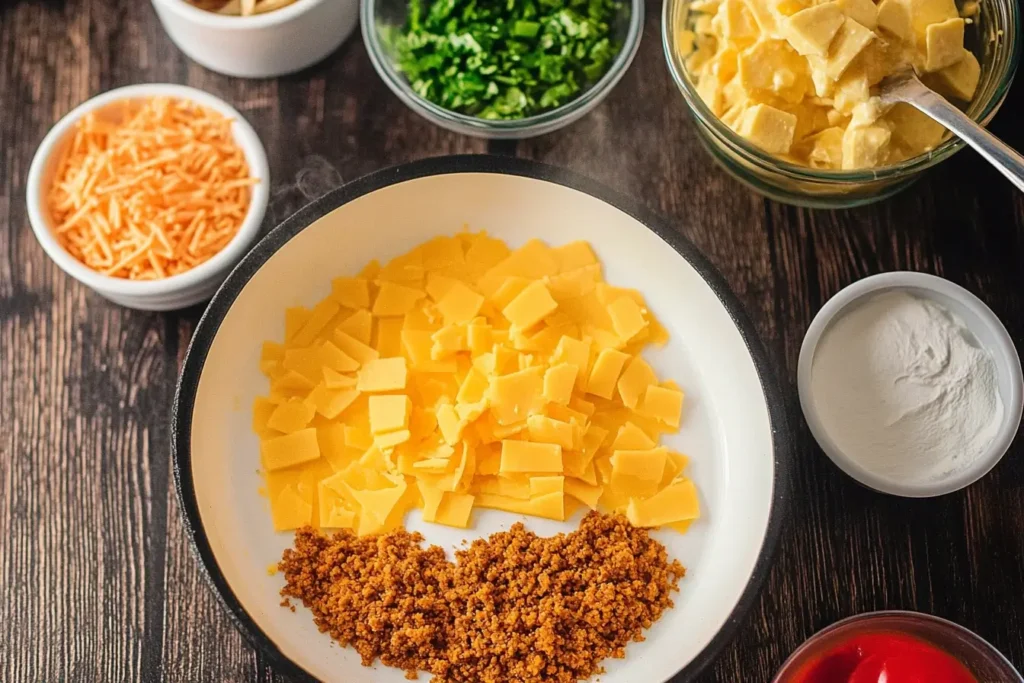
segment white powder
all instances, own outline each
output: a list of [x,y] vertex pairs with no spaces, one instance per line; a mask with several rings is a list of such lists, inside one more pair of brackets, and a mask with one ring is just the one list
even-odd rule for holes
[[825,429],[842,451],[874,474],[896,483],[932,483],[965,467],[981,455],[993,439],[1001,422],[1004,408],[998,391],[995,363],[958,318],[937,303],[897,291],[877,295],[838,318],[820,340],[812,364],[811,397]]

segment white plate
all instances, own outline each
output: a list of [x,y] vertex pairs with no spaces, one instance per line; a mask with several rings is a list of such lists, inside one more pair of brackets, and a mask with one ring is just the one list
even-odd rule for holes
[[[660,376],[675,378],[688,394],[683,427],[668,443],[692,457],[689,473],[699,487],[704,516],[686,535],[659,531],[657,536],[688,569],[672,608],[648,632],[646,642],[629,644],[626,660],[609,660],[602,683],[656,682],[689,679],[710,662],[735,631],[767,573],[781,521],[790,446],[783,405],[754,332],[722,280],[694,248],[643,209],[588,180],[532,162],[496,157],[449,157],[422,161],[371,175],[331,193],[294,215],[259,243],[228,278],[201,320],[187,355],[176,400],[173,431],[175,476],[187,527],[210,580],[244,634],[287,671],[326,680],[402,683],[403,672],[380,665],[364,669],[357,654],[318,632],[305,608],[292,612],[279,606],[283,578],[266,573],[293,537],[273,532],[267,500],[260,496],[258,442],[250,427],[249,405],[268,388],[257,368],[261,342],[283,337],[283,309],[296,304],[312,305],[328,294],[333,276],[356,273],[370,258],[389,259],[434,236],[457,232],[464,224],[518,245],[535,236],[553,244],[588,240],[605,266],[605,278],[612,284],[639,289],[672,338],[667,346],[648,356]],[[450,548],[466,538],[484,537],[521,519],[541,535],[571,530],[579,520],[559,523],[482,510],[470,531],[424,524],[413,511],[406,526],[423,532],[428,541]]]

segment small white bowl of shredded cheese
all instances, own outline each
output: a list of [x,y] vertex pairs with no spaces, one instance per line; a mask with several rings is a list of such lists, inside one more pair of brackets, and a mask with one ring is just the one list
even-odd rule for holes
[[1007,452],[1021,421],[1024,389],[1020,359],[1008,332],[991,309],[969,291],[943,278],[916,272],[892,272],[864,278],[840,291],[822,307],[807,331],[799,356],[798,385],[802,411],[818,444],[838,467],[865,486],[881,492],[908,497],[928,497],[946,494],[970,485],[989,472]]
[[[41,142],[29,169],[25,200],[31,227],[42,248],[63,272],[112,302],[134,309],[157,311],[180,309],[208,300],[258,236],[269,200],[270,172],[266,152],[256,132],[236,109],[209,93],[181,85],[153,83],[129,86],[105,92],[79,105],[57,122]],[[87,206],[67,218],[55,214],[53,191],[75,151],[80,128],[91,120],[98,131],[127,129],[129,134],[155,139],[141,151],[130,149],[125,153],[140,162],[127,178],[124,167],[110,161],[118,156],[112,148],[98,148],[90,161],[106,159],[106,163],[80,167],[83,175],[91,177],[79,194],[88,199]],[[197,118],[208,114],[227,127],[226,140],[192,139],[190,130],[177,135],[177,143],[162,138],[175,130],[138,130],[130,124],[146,106],[157,101],[191,108]],[[172,178],[182,172],[164,167],[173,164],[186,147],[215,144],[235,155],[227,160],[245,164],[233,180],[223,180],[229,171],[221,158],[209,157],[202,169],[184,169],[195,177]],[[76,231],[87,235],[92,230],[101,248],[90,253],[106,252],[115,267],[105,268],[82,258],[93,245],[73,245],[61,237],[67,226],[75,224]],[[239,185],[240,202],[228,208],[216,202],[220,195],[195,186]],[[158,272],[139,277],[128,271],[130,263],[152,257]],[[118,253],[110,254],[111,244],[129,232],[139,247],[121,245],[131,253],[126,261]],[[220,209],[230,210],[230,226],[219,237],[202,228],[217,229]],[[192,230],[187,236],[171,232],[173,226],[187,223]],[[172,128],[187,112],[169,113]],[[165,191],[151,191],[157,181],[168,183]],[[103,215],[94,222],[81,216],[95,212]],[[118,201],[119,196],[134,194],[129,201]],[[204,248],[206,236],[217,238]],[[144,181],[149,187],[135,191]]]

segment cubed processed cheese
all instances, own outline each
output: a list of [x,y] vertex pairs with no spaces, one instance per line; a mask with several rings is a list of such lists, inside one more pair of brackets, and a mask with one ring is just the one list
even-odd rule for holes
[[[932,123],[910,116],[885,116],[890,105],[871,104],[877,99],[879,83],[887,76],[914,68],[929,86],[954,99],[969,102],[977,90],[980,69],[976,58],[965,47],[965,33],[974,4],[965,4],[961,17],[953,0],[825,0],[719,0],[690,3],[688,20],[676,39],[698,94],[725,125],[768,153],[815,168],[847,170],[887,166],[930,151],[936,145]],[[880,111],[869,121],[855,113],[866,104]],[[595,340],[608,338],[597,333]]]
[[[659,435],[677,430],[683,395],[671,381],[662,382],[638,353],[647,343],[664,343],[666,335],[637,291],[607,285],[592,249],[582,241],[551,249],[536,239],[513,251],[489,236],[468,234],[435,239],[382,266],[372,263],[355,276],[334,279],[330,296],[312,308],[287,309],[284,341],[263,344],[258,365],[270,381],[270,394],[254,401],[252,427],[261,440],[261,457],[275,530],[306,526],[352,529],[362,536],[396,528],[411,507],[422,507],[424,521],[467,528],[476,506],[565,521],[581,506],[633,513],[638,520],[669,519],[664,525],[685,531],[684,515],[659,503],[664,489],[680,490],[687,459],[657,443]],[[773,2],[743,0],[733,8],[733,20],[769,26]],[[723,74],[736,71],[736,55],[719,59]]]
[[837,2],[826,2],[802,10],[787,18],[784,24],[786,39],[800,55],[814,55],[826,57],[833,38],[844,22],[844,17]]
[[965,29],[965,23],[963,19],[957,18],[947,20],[943,22],[929,25],[926,30],[926,51],[925,70],[929,72],[936,71],[954,65],[963,58],[965,52],[963,48]]

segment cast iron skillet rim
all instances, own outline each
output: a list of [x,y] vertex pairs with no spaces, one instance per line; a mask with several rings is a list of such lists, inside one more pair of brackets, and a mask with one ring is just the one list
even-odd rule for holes
[[793,465],[792,442],[788,410],[766,352],[740,302],[728,287],[724,278],[690,242],[670,228],[665,221],[638,203],[576,173],[525,159],[485,155],[462,155],[429,158],[374,172],[330,192],[302,208],[261,239],[228,276],[201,317],[187,351],[175,395],[171,418],[171,451],[174,480],[185,527],[203,573],[226,608],[235,627],[279,669],[304,681],[317,680],[283,653],[255,623],[234,594],[218,566],[201,521],[191,475],[190,433],[196,393],[207,354],[226,314],[243,288],[268,259],[294,236],[328,213],[355,199],[391,185],[423,177],[456,173],[493,173],[520,176],[551,182],[589,194],[626,213],[653,231],[689,262],[710,286],[736,324],[755,365],[768,408],[773,441],[774,471],[773,494],[767,529],[752,575],[722,628],[696,657],[670,680],[674,683],[691,681],[714,660],[737,633],[769,573],[787,513],[790,471]]

